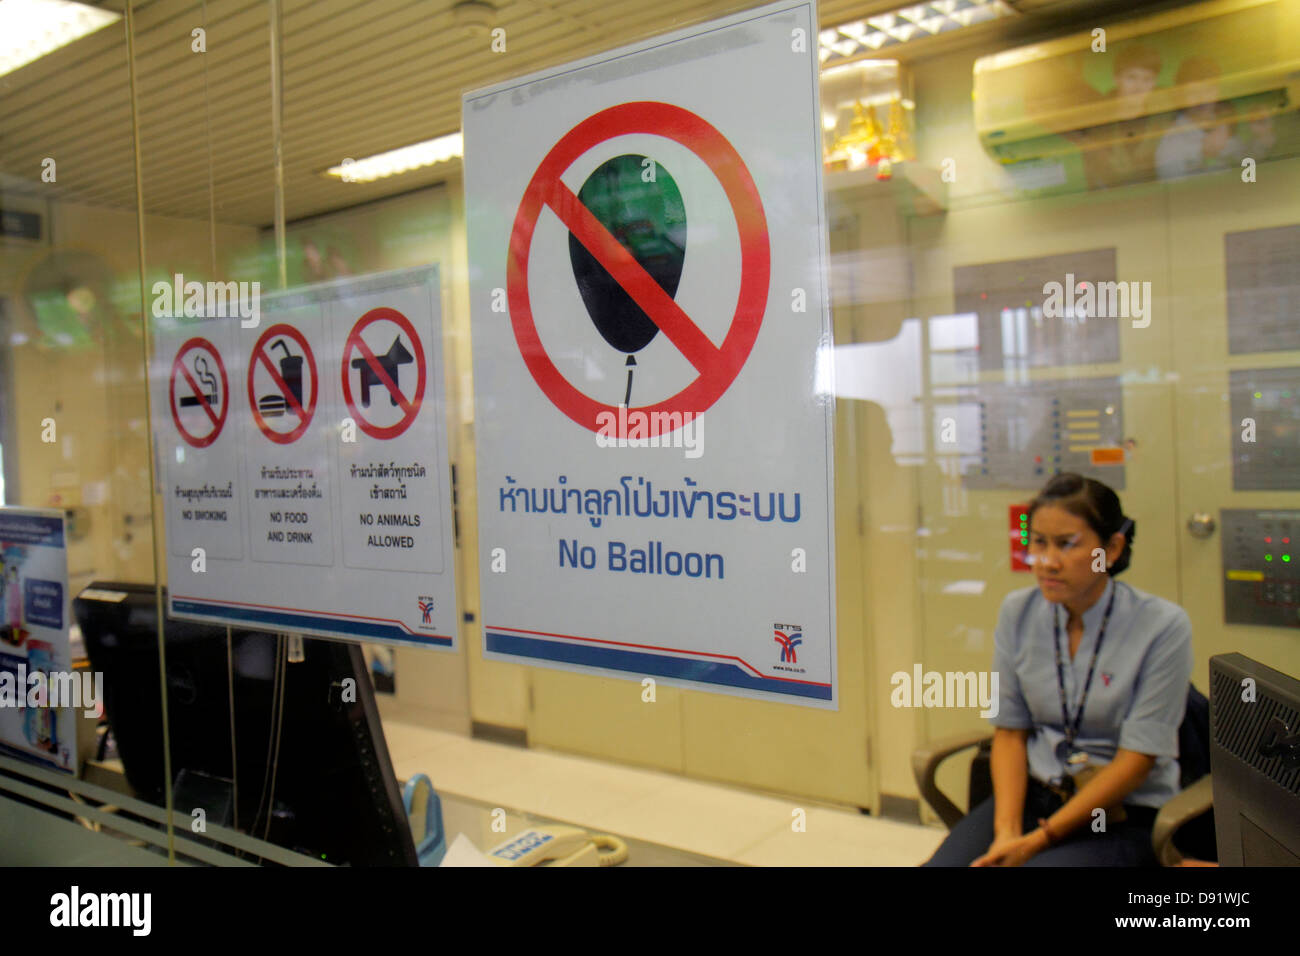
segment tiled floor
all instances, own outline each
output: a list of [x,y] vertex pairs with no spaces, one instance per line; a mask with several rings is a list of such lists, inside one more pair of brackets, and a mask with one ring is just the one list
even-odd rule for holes
[[[385,733],[398,779],[425,772],[438,791],[560,821],[714,857],[755,865],[913,866],[926,859],[943,839],[943,830],[864,816],[856,811],[769,796],[669,774],[532,749],[524,749],[385,720]],[[792,826],[796,807],[806,811],[806,829],[797,833]]]

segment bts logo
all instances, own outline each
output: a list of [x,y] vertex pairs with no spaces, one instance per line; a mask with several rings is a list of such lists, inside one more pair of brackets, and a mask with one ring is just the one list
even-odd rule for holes
[[802,627],[797,625],[774,624],[774,640],[780,647],[780,663],[797,664],[797,647],[802,644]]
[[434,603],[432,597],[422,596],[418,599],[418,607],[422,615],[422,624],[428,625],[432,623],[431,615],[434,609]]

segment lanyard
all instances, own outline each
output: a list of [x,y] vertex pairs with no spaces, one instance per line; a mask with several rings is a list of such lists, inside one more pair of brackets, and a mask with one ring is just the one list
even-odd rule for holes
[[1067,706],[1062,657],[1060,647],[1059,621],[1058,608],[1053,606],[1054,647],[1056,658],[1058,684],[1066,744],[1072,747],[1082,721],[1082,717],[1094,671],[1114,603],[1117,589],[1112,583],[1112,593],[1104,614],[1088,671],[1078,709],[1072,720],[1069,716]]

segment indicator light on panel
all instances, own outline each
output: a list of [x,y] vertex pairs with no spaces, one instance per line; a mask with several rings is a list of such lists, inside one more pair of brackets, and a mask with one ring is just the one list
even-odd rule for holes
[[1028,552],[1029,537],[1028,520],[1028,506],[1023,504],[1011,504],[1008,509],[1010,546],[1011,551],[1010,560],[1012,571],[1031,571],[1030,556]]

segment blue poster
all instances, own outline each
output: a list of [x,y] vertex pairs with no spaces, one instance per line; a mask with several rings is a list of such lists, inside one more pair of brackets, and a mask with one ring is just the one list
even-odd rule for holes
[[70,652],[68,579],[64,515],[59,511],[0,507],[0,752],[32,760],[75,774],[78,768],[75,743],[76,709],[97,713],[101,686],[87,673],[73,670]]

